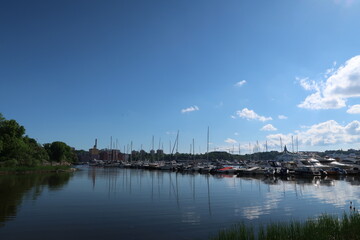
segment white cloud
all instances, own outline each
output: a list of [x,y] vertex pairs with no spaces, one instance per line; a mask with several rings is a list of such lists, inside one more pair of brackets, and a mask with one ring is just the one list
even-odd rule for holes
[[237,132],[235,132],[234,135],[237,136],[240,134]]
[[344,65],[339,67],[335,72],[335,70],[327,71],[332,75],[323,82],[317,82],[310,80],[306,78],[302,79],[297,79],[302,87],[306,90],[311,90],[316,92],[306,97],[304,101],[297,106],[301,108],[312,109],[334,109],[341,108],[346,106],[346,102],[348,98],[360,97],[360,54],[348,60]]
[[248,120],[256,120],[264,122],[267,121],[272,120],[272,118],[271,117],[267,117],[261,116],[256,113],[252,110],[250,110],[246,108],[243,109],[236,112],[236,113],[239,117],[244,118]]
[[302,103],[297,106],[301,108],[302,108],[318,110],[319,109],[336,109],[341,108],[346,106],[345,99],[334,96],[330,96],[324,97],[324,95],[319,91],[315,93],[308,96]]
[[247,83],[246,80],[243,80],[238,82],[234,85],[237,87],[240,87]]
[[181,113],[186,113],[196,111],[200,110],[199,109],[196,105],[189,107],[181,110]]
[[315,82],[314,80],[310,80],[308,77],[304,78],[300,78],[296,77],[296,80],[299,81],[300,84],[304,89],[309,91],[314,90],[319,91],[320,89],[319,87],[319,83]]
[[288,119],[288,117],[284,115],[278,115],[278,118],[282,120],[284,120]]
[[360,121],[353,121],[346,125],[342,125],[337,122],[333,120],[328,120],[328,121],[317,124],[312,125],[295,132],[295,135],[291,134],[273,134],[267,136],[268,144],[272,146],[278,146],[281,138],[283,145],[288,145],[289,147],[292,142],[292,136],[294,136],[294,145],[296,136],[297,137],[300,145],[315,146],[322,146],[339,144],[354,143],[360,140]]
[[360,104],[356,105],[349,106],[349,107],[347,111],[347,113],[352,114],[360,114]]
[[276,128],[271,124],[268,124],[264,126],[259,130],[264,131],[275,131],[278,129]]
[[229,138],[228,137],[225,141],[226,143],[233,144],[237,143],[237,141],[233,139]]

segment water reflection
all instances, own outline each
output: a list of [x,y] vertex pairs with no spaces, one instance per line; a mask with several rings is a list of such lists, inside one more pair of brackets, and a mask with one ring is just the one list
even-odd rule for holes
[[[2,210],[1,216],[18,216],[4,228],[0,229],[0,235],[11,239],[21,239],[20,233],[14,234],[15,229],[20,228],[36,233],[36,224],[28,226],[28,216],[37,217],[38,225],[43,225],[52,210],[52,222],[46,222],[47,227],[53,230],[48,233],[41,232],[45,238],[61,239],[72,234],[76,235],[80,228],[87,239],[99,239],[105,232],[108,240],[120,235],[127,239],[161,239],[207,239],[210,234],[236,223],[243,222],[256,225],[272,221],[283,221],[291,219],[302,220],[322,213],[339,214],[349,210],[349,202],[352,201],[357,207],[360,194],[359,177],[325,178],[306,178],[246,177],[238,178],[231,175],[208,175],[134,169],[102,168],[84,168],[62,183],[68,183],[66,188],[61,187],[62,180],[42,175],[36,176],[37,180],[19,179],[7,180],[0,176],[1,193],[10,194],[14,200],[5,204],[2,197],[1,207],[7,206],[7,214]],[[25,198],[34,198],[38,205],[36,209],[30,204],[23,204]],[[44,189],[57,190],[57,194],[43,197],[48,192]],[[61,228],[54,234],[58,225],[67,227],[66,233],[60,232]],[[9,192],[13,181],[17,181],[14,193]],[[71,225],[67,224],[64,220],[67,216],[71,216]],[[15,212],[11,212],[11,205],[15,206]],[[46,201],[51,201],[52,205],[46,205]],[[20,212],[18,206],[24,205]],[[27,186],[29,180],[34,182]],[[53,211],[55,205],[59,210]]]
[[0,227],[4,225],[4,223],[9,220],[14,219],[17,214],[18,209],[21,205],[24,199],[36,200],[40,196],[46,187],[50,191],[54,191],[61,190],[64,185],[68,183],[72,174],[68,173],[62,173],[60,174],[37,174],[15,175],[4,175],[0,176]]
[[[317,204],[321,203],[330,204],[337,208],[344,210],[351,199],[353,201],[359,198],[359,190],[351,185],[360,185],[360,178],[355,176],[331,177],[315,177],[301,178],[289,177],[281,178],[275,177],[255,176],[238,178],[232,175],[206,175],[183,173],[126,169],[107,169],[103,170],[95,169],[90,169],[89,174],[93,182],[93,188],[97,178],[104,180],[105,177],[109,196],[118,192],[132,194],[140,194],[144,197],[148,196],[153,201],[158,201],[165,197],[165,192],[168,199],[173,200],[177,209],[182,209],[183,203],[185,207],[190,202],[195,203],[202,200],[207,206],[207,212],[210,217],[212,214],[212,203],[220,200],[218,199],[228,200],[228,194],[236,196],[239,201],[232,201],[233,216],[241,216],[249,220],[257,219],[264,215],[272,214],[275,209],[282,209],[285,215],[289,215],[291,211],[297,211],[299,203],[293,199],[299,200],[303,199],[310,202],[308,204]],[[196,215],[193,211],[188,212],[184,210],[181,214],[187,218]],[[292,203],[296,202],[297,206],[290,206],[288,201],[289,199]],[[214,193],[216,200],[211,199]],[[228,193],[232,189],[234,193]]]

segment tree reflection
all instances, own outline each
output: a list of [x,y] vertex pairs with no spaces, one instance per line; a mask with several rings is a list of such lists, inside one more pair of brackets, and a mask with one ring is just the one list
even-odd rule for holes
[[65,185],[69,182],[69,180],[73,174],[69,173],[63,173],[59,174],[53,173],[51,174],[37,174],[15,175],[6,175],[0,176],[0,227],[4,226],[5,222],[16,216],[19,207],[22,203],[24,199],[30,199],[34,200],[38,198],[46,187],[51,191],[59,190]]

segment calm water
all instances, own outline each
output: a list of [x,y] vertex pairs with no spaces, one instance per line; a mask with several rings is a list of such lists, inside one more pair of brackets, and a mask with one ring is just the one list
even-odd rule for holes
[[15,175],[0,176],[0,238],[5,240],[16,239],[172,239],[205,239],[217,233],[219,229],[229,227],[233,224],[241,222],[254,225],[261,223],[284,221],[290,219],[301,220],[316,216],[322,213],[339,214],[349,211],[349,202],[352,201],[360,207],[360,178],[348,177],[341,179],[280,179],[260,177],[256,178],[240,178],[225,176],[218,176],[129,169],[105,169],[83,167],[81,171],[71,174],[46,174],[15,176]]

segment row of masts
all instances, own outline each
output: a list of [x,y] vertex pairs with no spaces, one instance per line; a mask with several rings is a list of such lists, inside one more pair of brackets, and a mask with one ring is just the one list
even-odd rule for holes
[[[263,146],[263,150],[261,150],[261,146],[257,140],[256,143],[253,147],[249,141],[249,155],[258,152],[268,152],[268,143],[266,140]],[[179,144],[179,129],[176,136],[175,141],[172,145],[171,139],[169,142],[169,151],[171,155],[175,155],[176,158],[177,156]],[[118,138],[114,143],[111,135],[110,140],[110,147],[108,148],[111,152],[114,150],[120,151],[119,150]],[[123,153],[132,155],[133,149],[133,141],[130,141],[130,144],[124,145]],[[208,126],[207,131],[207,137],[206,156],[208,161],[210,139],[209,128]],[[193,138],[190,145],[190,149],[189,153],[195,157],[195,139]],[[153,155],[155,154],[155,138],[153,134],[152,141],[150,153]],[[158,150],[163,150],[165,145],[161,142],[161,138],[159,138]],[[230,154],[235,154],[235,145],[233,145],[232,149],[230,148],[227,149]],[[294,136],[291,136],[292,152],[295,152],[294,143]],[[280,152],[284,151],[283,150],[283,142],[281,137],[279,137],[280,147]],[[298,138],[296,135],[296,152],[299,152],[298,142]],[[238,147],[238,154],[241,155],[241,145],[239,142]],[[143,144],[141,144],[140,151],[143,152]],[[214,147],[214,151],[218,151],[216,147]],[[95,145],[97,145],[97,139]],[[199,147],[199,152],[201,152],[200,149]]]

